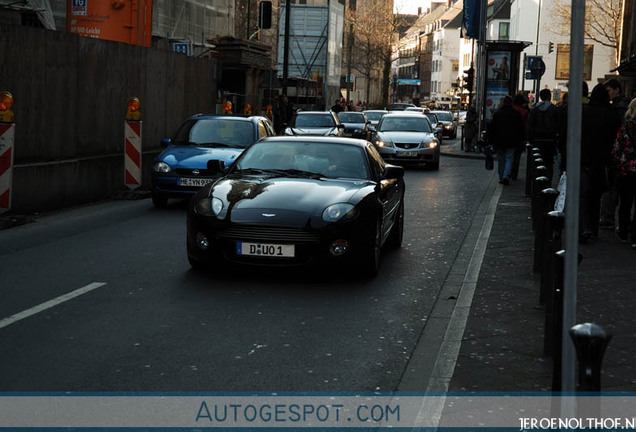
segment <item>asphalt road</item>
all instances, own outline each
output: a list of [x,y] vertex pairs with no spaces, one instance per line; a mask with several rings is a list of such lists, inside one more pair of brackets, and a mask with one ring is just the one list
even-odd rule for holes
[[190,270],[185,253],[185,205],[176,202],[164,210],[155,210],[149,200],[109,202],[57,213],[27,225],[0,232],[0,391],[299,391],[328,392],[391,391],[404,388],[425,390],[427,371],[435,357],[435,346],[421,346],[429,340],[422,336],[436,328],[429,326],[432,311],[447,299],[442,289],[467,242],[476,212],[488,197],[488,185],[493,173],[483,170],[483,160],[442,158],[440,172],[410,169],[406,173],[407,190],[404,246],[399,250],[385,252],[379,276],[368,282],[329,272],[254,271],[227,267],[222,274],[204,274]]

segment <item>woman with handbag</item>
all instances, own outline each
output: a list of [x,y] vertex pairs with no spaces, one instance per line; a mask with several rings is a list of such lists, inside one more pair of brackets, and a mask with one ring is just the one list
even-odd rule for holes
[[612,156],[619,173],[617,188],[619,199],[618,222],[616,233],[622,243],[626,243],[629,235],[632,244],[632,248],[636,249],[636,216],[632,217],[632,208],[636,202],[636,140],[636,99],[632,99],[625,114],[625,120],[618,133],[612,151]]

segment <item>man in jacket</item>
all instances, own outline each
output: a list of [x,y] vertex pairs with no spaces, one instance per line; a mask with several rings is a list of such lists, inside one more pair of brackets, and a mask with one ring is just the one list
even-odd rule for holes
[[513,101],[511,97],[507,95],[502,99],[500,107],[495,113],[492,120],[488,126],[487,133],[489,143],[493,145],[498,157],[498,164],[499,182],[505,185],[509,185],[514,161],[515,152],[523,143],[525,132],[525,128],[521,114],[513,108]]
[[540,149],[545,165],[548,169],[548,177],[552,179],[553,171],[554,157],[556,152],[558,125],[558,118],[557,109],[551,102],[551,93],[549,89],[542,89],[539,94],[540,101],[532,108],[529,114],[528,125],[528,134],[529,142]]

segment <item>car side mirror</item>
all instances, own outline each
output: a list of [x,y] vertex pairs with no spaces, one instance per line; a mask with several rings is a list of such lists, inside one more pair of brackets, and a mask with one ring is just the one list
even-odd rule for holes
[[160,140],[160,145],[162,148],[166,148],[171,143],[171,139],[169,138],[164,138]]
[[387,164],[385,168],[385,173],[384,171],[383,179],[396,179],[403,178],[404,174],[404,168],[401,166],[399,166]]
[[374,125],[370,125],[369,128],[370,131],[372,132],[376,132],[376,127]]
[[210,173],[215,174],[220,174],[222,175],[227,173],[229,169],[225,164],[226,163],[222,160],[214,159],[207,161],[207,169]]

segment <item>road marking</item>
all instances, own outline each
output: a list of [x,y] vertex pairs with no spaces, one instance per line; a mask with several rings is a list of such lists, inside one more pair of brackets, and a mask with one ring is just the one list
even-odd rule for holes
[[4,319],[0,320],[0,328],[6,327],[16,322],[36,314],[79,296],[106,285],[107,283],[95,282],[76,290],[53,299]]

